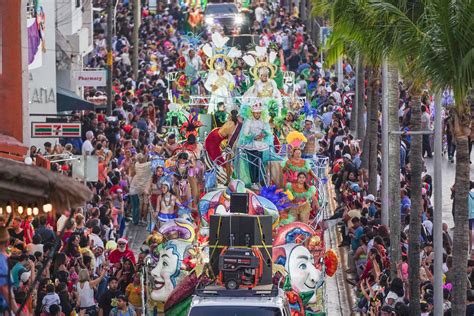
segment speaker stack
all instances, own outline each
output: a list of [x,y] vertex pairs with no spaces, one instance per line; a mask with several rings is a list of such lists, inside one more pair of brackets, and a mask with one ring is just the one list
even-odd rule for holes
[[210,261],[213,271],[216,276],[219,274],[219,257],[224,247],[249,248],[247,249],[258,248],[263,258],[262,276],[259,281],[259,285],[267,285],[272,283],[272,220],[271,216],[265,215],[252,215],[231,213],[227,215],[211,215],[210,222]]

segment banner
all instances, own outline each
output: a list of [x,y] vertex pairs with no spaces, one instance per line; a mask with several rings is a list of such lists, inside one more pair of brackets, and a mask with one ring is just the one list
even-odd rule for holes
[[81,71],[76,71],[75,74],[75,81],[78,86],[93,87],[99,87],[106,86],[106,71],[104,70],[85,70]]

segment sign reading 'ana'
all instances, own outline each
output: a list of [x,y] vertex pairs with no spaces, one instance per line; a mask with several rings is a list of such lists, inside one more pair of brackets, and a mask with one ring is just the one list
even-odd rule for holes
[[70,138],[81,137],[81,123],[50,123],[32,122],[32,127],[31,129],[32,133],[31,137],[36,138],[55,138],[66,137]]
[[75,74],[75,80],[77,85],[80,86],[91,87],[106,86],[106,71],[104,70],[85,70],[81,71],[76,71]]

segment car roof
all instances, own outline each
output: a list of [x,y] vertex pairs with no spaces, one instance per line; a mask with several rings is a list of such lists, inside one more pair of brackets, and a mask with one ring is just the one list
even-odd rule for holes
[[213,8],[218,8],[218,7],[222,8],[226,7],[230,7],[237,12],[238,12],[238,8],[235,3],[211,3],[207,4],[205,11],[209,11],[210,8],[211,12]]
[[282,307],[284,304],[284,299],[282,296],[270,297],[262,297],[258,296],[254,297],[218,297],[220,296],[212,297],[204,297],[195,295],[192,300],[191,306],[219,306],[223,305],[230,306],[259,306],[278,307]]

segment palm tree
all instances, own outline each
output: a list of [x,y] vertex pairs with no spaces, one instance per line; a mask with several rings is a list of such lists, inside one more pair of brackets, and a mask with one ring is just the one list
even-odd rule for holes
[[[372,21],[367,13],[367,3],[352,0],[320,1],[313,0],[313,14],[331,13],[333,25],[333,34],[328,43],[328,62],[333,63],[340,53],[353,50],[357,51],[357,63],[356,67],[357,75],[357,92],[356,97],[359,101],[356,109],[357,121],[357,136],[362,142],[362,168],[369,170],[369,192],[375,195],[377,194],[377,181],[378,109],[379,71],[372,71],[372,69],[380,64],[389,44],[389,38],[381,40],[378,36],[379,31],[377,24]],[[390,239],[392,245],[399,245],[400,233],[400,215],[398,211],[400,203],[399,194],[399,175],[394,175],[400,172],[399,157],[400,144],[399,137],[394,134],[389,138],[390,154],[389,158],[391,171],[389,187],[390,195],[389,208],[392,212],[390,223]],[[398,130],[398,72],[396,66],[392,61],[389,65],[388,98],[388,103],[391,108],[389,119],[391,130]],[[391,247],[392,268],[392,276],[396,277],[396,265],[400,258],[400,247]],[[368,81],[367,92],[367,112],[364,107],[365,92],[363,63],[366,62],[368,67],[367,76]],[[365,111],[367,115],[367,131],[365,131]],[[389,214],[383,214],[384,218]]]
[[356,91],[357,105],[356,112],[355,116],[356,116],[355,120],[357,121],[356,126],[356,135],[359,140],[363,140],[365,136],[365,130],[366,132],[365,123],[365,81],[364,83],[365,77],[365,72],[363,64],[364,64],[364,58],[363,54],[359,52],[356,59],[357,60],[356,69],[356,84],[357,86]]
[[[410,177],[411,181],[410,183],[411,201],[412,201],[410,214],[409,235],[409,252],[408,256],[409,270],[409,279],[410,315],[420,315],[420,280],[419,276],[420,266],[420,248],[421,215],[422,205],[421,190],[422,188],[421,177],[423,165],[422,154],[422,135],[411,135],[411,142],[409,160],[411,170]],[[420,104],[421,100],[419,91],[410,91],[413,103],[411,107],[412,115],[411,113],[410,130],[416,132],[421,131],[421,113]]]
[[369,144],[368,157],[368,161],[369,165],[368,169],[369,173],[368,186],[368,192],[377,197],[378,159],[377,160],[378,152],[378,143],[379,101],[380,79],[380,68],[369,68],[370,75],[368,76],[371,80],[368,85],[367,93],[368,97],[367,113],[368,127],[367,136],[365,140]]
[[[388,144],[389,148],[388,157],[388,193],[389,197],[388,204],[388,209],[391,210],[389,217],[391,252],[391,274],[392,278],[396,277],[397,271],[397,265],[401,258],[401,250],[399,246],[400,242],[401,222],[399,210],[400,208],[400,184],[399,180],[400,176],[400,136],[395,133],[389,133],[388,138]],[[389,131],[396,131],[400,130],[399,117],[398,119],[399,101],[398,76],[398,68],[392,63],[387,63],[387,72],[388,108],[388,127]]]
[[[441,91],[447,88],[454,90],[455,106],[455,137],[457,149],[456,161],[455,198],[455,226],[453,242],[453,268],[454,274],[452,315],[465,315],[466,301],[468,243],[467,196],[469,189],[469,163],[468,142],[471,120],[469,103],[467,99],[470,90],[473,86],[474,49],[471,42],[474,37],[474,2],[469,0],[445,0],[417,1],[407,2],[411,6],[398,7],[386,1],[376,0],[370,2],[370,12],[374,13],[373,18],[379,22],[385,30],[381,33],[391,33],[394,50],[400,58],[410,57],[414,59],[413,65],[418,77],[431,82],[434,91]],[[416,10],[420,15],[413,14]],[[420,16],[415,20],[413,16]]]

